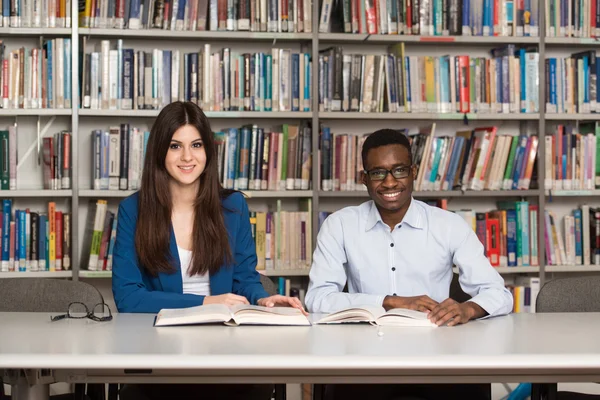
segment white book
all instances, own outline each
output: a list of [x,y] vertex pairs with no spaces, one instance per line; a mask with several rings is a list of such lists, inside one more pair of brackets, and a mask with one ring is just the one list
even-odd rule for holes
[[371,306],[363,306],[345,309],[328,315],[315,322],[315,324],[333,324],[356,323],[369,323],[373,325],[384,326],[401,326],[424,327],[437,327],[437,325],[431,322],[427,317],[427,313],[418,311],[400,308],[392,309],[386,312],[383,307]]
[[164,309],[160,310],[155,319],[154,326],[158,327],[163,326],[225,323],[224,324],[228,326],[251,325],[282,325],[309,326],[311,325],[308,319],[299,309],[288,307],[266,307],[250,305],[241,305],[230,307],[223,304],[209,304],[195,307],[176,309]]
[[[118,68],[118,64],[119,54],[118,50],[109,50],[109,84],[108,88],[109,94],[109,109],[113,110],[117,110],[118,98],[118,88],[120,71]],[[105,89],[103,86],[103,92]]]

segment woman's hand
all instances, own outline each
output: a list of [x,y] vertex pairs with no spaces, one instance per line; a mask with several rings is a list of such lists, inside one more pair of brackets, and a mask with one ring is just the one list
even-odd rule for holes
[[228,306],[234,306],[242,304],[249,304],[248,300],[245,297],[229,293],[226,294],[213,296],[205,296],[203,304],[224,304]]
[[295,297],[291,297],[279,295],[274,295],[269,297],[259,299],[257,302],[258,305],[266,307],[283,306],[287,306],[295,308],[301,310],[304,315],[308,315],[299,299]]

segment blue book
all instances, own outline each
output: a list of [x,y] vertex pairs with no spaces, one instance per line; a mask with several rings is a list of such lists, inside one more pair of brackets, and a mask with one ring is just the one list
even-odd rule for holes
[[272,55],[267,54],[265,58],[264,68],[265,84],[266,85],[265,92],[265,111],[272,111]]
[[46,270],[49,270],[50,266],[49,251],[49,241],[50,225],[47,219],[46,220],[46,230],[44,244],[45,242],[45,252],[46,266]]
[[522,136],[518,138],[519,144],[516,152],[513,172],[512,183],[511,187],[514,191],[518,189],[518,184],[520,176],[521,170],[525,161],[526,155],[526,151],[528,140],[528,136]]
[[583,56],[582,59],[583,66],[584,86],[584,104],[587,104],[588,109],[589,108],[590,98],[590,90],[589,61],[589,57],[587,56]]
[[279,277],[278,292],[278,294],[283,295],[285,295],[285,278],[283,277]]
[[292,106],[291,111],[299,111],[299,95],[300,91],[299,84],[299,54],[294,52],[291,56],[291,73],[292,77],[291,82]]
[[457,136],[455,139],[454,146],[452,152],[450,161],[449,170],[446,177],[447,188],[443,190],[452,190],[454,181],[458,167],[459,160],[462,149],[463,148],[465,139],[461,136]]
[[3,199],[3,209],[2,232],[2,271],[9,271],[10,251],[10,225],[12,210],[12,200],[8,199]]
[[47,100],[48,108],[54,108],[55,106],[53,99],[53,71],[52,67],[53,63],[53,48],[52,43],[54,41],[50,40],[46,42],[47,48]]
[[[139,21],[137,22],[139,25],[140,11],[140,1],[142,0],[131,0],[130,5],[129,20],[131,23],[131,19],[136,19]],[[134,28],[138,28],[136,27],[129,26],[130,29]],[[98,15],[100,14],[95,14]]]
[[556,62],[556,58],[551,58],[548,60],[549,64],[549,73],[550,75],[549,80],[550,94],[549,92],[550,104],[553,105],[558,106],[557,99],[557,92],[556,87],[557,83],[556,68],[557,70]]
[[303,109],[305,111],[310,111],[311,100],[310,99],[311,72],[311,68],[310,55],[306,53],[304,54],[305,62],[304,61],[305,70],[302,72],[305,74],[304,83],[304,101],[305,103]]
[[521,109],[521,113],[526,113],[526,103],[527,99],[526,94],[526,81],[527,77],[526,72],[526,62],[525,49],[521,48],[518,52],[518,56],[520,60],[520,75],[521,97],[521,103],[520,107]]
[[[72,81],[71,77],[72,73],[71,68],[71,62],[64,62],[64,77],[67,79],[64,79],[64,98],[65,102],[64,107],[67,108],[71,108],[72,90],[71,92]],[[71,60],[71,38],[64,38],[64,60]]]
[[463,31],[463,35],[468,31],[470,31],[470,0],[463,0],[462,15]]
[[582,213],[581,209],[576,209],[573,211],[575,230],[575,256],[576,264],[580,265],[583,263],[582,234]]
[[517,219],[516,212],[513,208],[506,211],[507,225],[507,257],[508,261],[507,264],[509,267],[518,265],[517,256]]
[[228,156],[227,175],[226,188],[233,189],[237,187],[237,176],[238,164],[237,160],[238,160],[237,142],[238,130],[235,128],[229,128],[228,133],[227,139],[228,147]]

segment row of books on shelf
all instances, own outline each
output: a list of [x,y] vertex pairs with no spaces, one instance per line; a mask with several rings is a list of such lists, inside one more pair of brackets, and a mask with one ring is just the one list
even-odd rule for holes
[[113,50],[109,40],[100,41],[98,50],[84,55],[82,78],[82,107],[94,109],[159,109],[173,101],[193,101],[207,111],[311,111],[311,67],[309,53],[294,53],[291,49],[272,48],[270,53],[254,53],[236,54],[227,47],[212,53],[210,44],[205,44],[198,52],[187,53],[177,50],[136,51],[130,48],[123,48],[123,41],[119,38]]
[[117,215],[109,210],[107,200],[90,200],[87,212],[87,216],[82,249],[83,249],[84,258],[81,264],[83,269],[93,271],[112,271],[113,251],[116,237],[117,219]]
[[240,190],[310,190],[312,167],[312,135],[310,126],[307,122],[299,125],[291,125],[285,124],[275,129],[265,129],[254,125],[244,126],[240,129],[233,128],[215,133],[219,163],[219,175],[224,188]]
[[[49,137],[42,137],[42,148],[41,159],[43,179],[43,190],[50,190],[71,189],[71,133],[67,131],[61,131]],[[4,130],[0,130],[0,190],[17,190],[18,166],[18,140],[17,127],[13,125]]]
[[394,34],[434,36],[539,36],[538,0],[522,1],[507,0],[503,1],[469,0],[398,0],[386,1],[366,0],[323,0],[320,13],[319,32],[334,32],[380,34]]
[[260,212],[250,211],[250,220],[252,235],[256,245],[257,261],[256,270],[267,270],[306,269],[310,268],[312,261],[312,217],[310,200],[308,200],[308,211],[281,211],[281,201],[277,201],[277,211]]
[[0,20],[0,27],[23,28],[71,28],[71,0],[2,0],[0,4],[1,15]]
[[125,122],[119,126],[110,127],[108,131],[99,129],[92,131],[92,139],[93,162],[92,169],[94,190],[136,190],[140,188],[143,166],[148,138],[150,132],[141,130]]
[[306,289],[301,287],[293,286],[292,285],[291,279],[283,277],[279,277],[276,281],[277,290],[277,294],[284,295],[282,296],[296,297],[304,304]]
[[12,201],[8,199],[2,200],[1,229],[0,235],[2,239],[0,243],[1,260],[0,265],[0,272],[6,272],[15,271],[24,272],[69,270],[71,266],[71,214],[57,210],[55,202],[49,202],[47,210],[37,212],[29,210],[13,209]]
[[506,285],[506,288],[510,291],[513,296],[513,313],[535,313],[536,303],[537,296],[540,290],[541,283],[539,277],[521,276],[517,276],[513,284]]
[[436,190],[434,191],[455,189],[466,190],[528,190],[536,180],[536,160],[539,137],[522,134],[518,136],[506,135],[497,135],[497,127],[485,127],[456,132],[456,136],[434,136],[436,123],[411,138],[411,149],[414,165],[420,165],[414,189],[425,191]]
[[[527,190],[537,184],[536,161],[538,136],[523,136],[497,135],[497,127],[479,128],[457,132],[455,136],[434,136],[436,124],[420,129],[418,134],[409,136],[413,162],[418,168],[414,189],[418,191],[471,190]],[[368,134],[363,136],[331,133],[330,127],[322,126],[320,138],[320,179],[322,191],[342,191],[365,190],[360,180],[363,167],[361,155],[363,142]],[[407,134],[407,130],[399,130],[399,134]]]
[[546,113],[595,113],[600,112],[600,94],[597,87],[597,78],[599,74],[595,50],[573,53],[570,57],[562,58],[547,58],[545,62],[546,88],[545,93]]
[[497,210],[486,212],[476,212],[472,210],[460,210],[456,211],[474,230],[484,247],[484,251],[492,266],[497,267],[539,266],[538,243],[538,206],[530,204],[526,201],[499,201],[497,205]]
[[596,138],[600,133],[600,127],[597,122],[582,122],[577,126],[558,125],[554,134],[545,135],[545,175],[544,186],[546,190],[593,190],[600,185],[600,160],[598,156],[600,141]]
[[539,111],[538,90],[538,76],[539,54],[536,49],[515,48],[514,44],[492,50],[491,57],[471,57],[467,55],[449,56],[405,56],[404,43],[390,46],[388,55],[345,54],[341,45],[320,51],[319,56],[319,111],[401,112],[462,113],[534,113]]
[[546,0],[544,9],[546,25],[546,37],[571,37],[594,38],[600,36],[600,18],[597,17],[600,10],[600,5],[594,0],[571,0],[567,1],[561,0]]
[[243,31],[266,32],[312,32],[312,0],[249,0],[237,1],[211,0],[98,0],[82,0],[80,4],[79,21],[80,27],[118,29],[158,29],[176,31]]
[[71,108],[71,38],[57,38],[49,40],[44,40],[41,48],[35,48],[21,47],[11,51],[7,50],[5,41],[0,40],[0,63],[2,70],[0,76],[1,103],[2,108],[22,109],[57,108]]
[[600,209],[591,207],[583,204],[580,208],[573,210],[571,214],[563,217],[563,223],[561,228],[560,222],[556,215],[551,211],[545,211],[545,228],[544,237],[546,249],[546,257],[547,265],[600,265]]

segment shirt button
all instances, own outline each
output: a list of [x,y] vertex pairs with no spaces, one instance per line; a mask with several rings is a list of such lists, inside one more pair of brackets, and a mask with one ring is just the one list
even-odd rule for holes
[[397,269],[394,267],[392,267],[392,271],[395,271]]
[[394,247],[394,243],[390,243],[390,247]]

